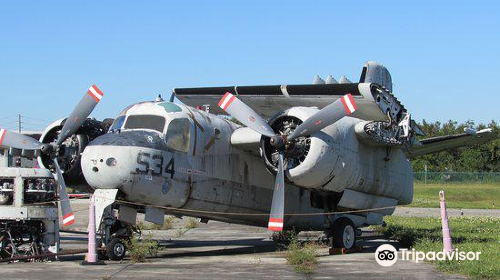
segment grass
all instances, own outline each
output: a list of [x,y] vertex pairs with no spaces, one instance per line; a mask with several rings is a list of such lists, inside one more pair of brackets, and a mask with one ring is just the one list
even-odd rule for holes
[[189,230],[189,229],[193,229],[198,227],[198,221],[194,218],[190,218],[186,220],[185,228]]
[[298,241],[296,237],[290,239],[290,243],[287,247],[286,256],[287,263],[293,266],[294,271],[301,273],[308,274],[312,273],[316,267],[318,262],[317,257],[317,251],[318,247],[316,244],[308,242],[303,244],[303,245]]
[[[500,279],[500,218],[486,217],[451,217],[449,221],[451,232],[453,246],[461,251],[465,251],[482,252],[478,261],[435,261],[437,268],[441,271],[451,273],[459,273],[475,279]],[[388,227],[379,229],[394,239],[398,240],[404,247],[413,248],[418,251],[442,251],[443,248],[440,218],[412,218],[391,216],[385,218]]]
[[439,208],[439,203],[438,194],[440,190],[445,190],[446,204],[448,208],[462,208],[485,209],[500,209],[500,184],[414,184],[414,194],[413,203],[407,206],[412,207],[428,207]]

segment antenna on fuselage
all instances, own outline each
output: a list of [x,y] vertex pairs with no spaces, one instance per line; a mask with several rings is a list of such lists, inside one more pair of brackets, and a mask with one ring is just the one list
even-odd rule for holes
[[155,102],[163,102],[164,100],[161,95],[160,93],[157,98],[156,97]]

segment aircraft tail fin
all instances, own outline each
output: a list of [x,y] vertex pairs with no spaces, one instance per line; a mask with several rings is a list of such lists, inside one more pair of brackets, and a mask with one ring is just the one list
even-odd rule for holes
[[364,65],[360,79],[360,83],[375,83],[380,85],[392,92],[392,79],[390,74],[386,67],[376,62],[372,61],[367,61]]

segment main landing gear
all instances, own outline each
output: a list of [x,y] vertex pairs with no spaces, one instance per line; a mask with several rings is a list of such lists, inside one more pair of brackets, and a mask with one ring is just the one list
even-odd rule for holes
[[354,248],[357,238],[357,230],[354,224],[350,219],[345,217],[341,217],[334,222],[331,229],[330,244],[332,248],[343,248],[348,250]]

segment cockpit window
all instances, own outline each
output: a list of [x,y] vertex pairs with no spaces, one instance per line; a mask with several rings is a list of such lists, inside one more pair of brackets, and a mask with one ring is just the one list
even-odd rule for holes
[[129,115],[125,124],[124,129],[148,129],[155,130],[159,132],[163,132],[165,125],[166,121],[164,117],[155,115]]
[[188,119],[181,118],[179,119],[174,119],[169,123],[166,135],[167,142],[167,146],[172,149],[177,151],[186,152],[189,150],[190,140],[190,127],[191,125]]
[[123,115],[119,116],[114,120],[114,121],[109,130],[111,131],[121,129],[125,120],[125,116]]

